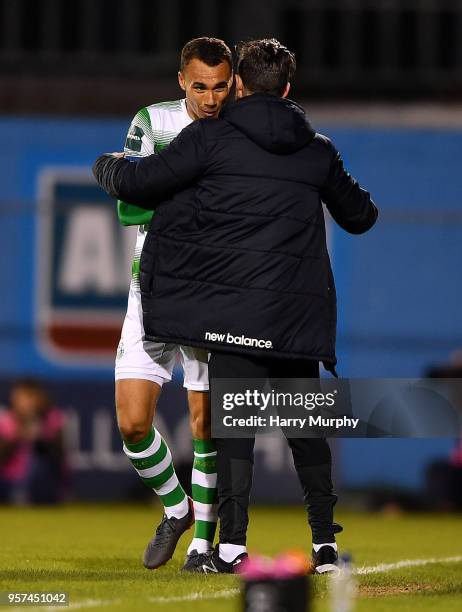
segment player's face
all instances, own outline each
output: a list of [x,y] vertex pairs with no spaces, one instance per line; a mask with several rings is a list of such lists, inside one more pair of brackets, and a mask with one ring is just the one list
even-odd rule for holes
[[194,119],[210,117],[217,117],[220,110],[228,95],[232,85],[233,79],[232,70],[227,62],[223,62],[216,66],[210,66],[197,59],[193,59],[185,66],[184,70],[179,72],[178,76],[180,87],[185,91],[187,108],[189,115]]

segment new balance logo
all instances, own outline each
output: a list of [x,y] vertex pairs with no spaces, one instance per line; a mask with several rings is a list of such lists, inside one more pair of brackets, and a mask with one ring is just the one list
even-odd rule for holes
[[272,342],[270,340],[266,340],[254,338],[248,338],[243,335],[239,336],[234,336],[228,332],[227,334],[223,333],[205,332],[205,340],[213,342],[223,342],[228,344],[232,344],[251,347],[271,349],[273,348]]
[[213,562],[214,561],[210,561],[210,565],[204,564],[203,564],[202,568],[205,574],[206,573],[218,573],[218,569],[215,566]]

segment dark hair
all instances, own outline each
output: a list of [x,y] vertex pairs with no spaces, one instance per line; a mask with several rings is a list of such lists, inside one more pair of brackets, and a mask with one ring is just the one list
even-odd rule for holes
[[192,59],[197,59],[212,67],[216,66],[223,62],[227,62],[232,70],[233,68],[233,61],[231,51],[224,41],[220,39],[208,37],[202,37],[193,39],[186,43],[181,52],[180,69],[182,71]]
[[237,63],[237,73],[242,79],[244,87],[252,93],[266,93],[281,96],[290,80],[294,75],[296,67],[295,55],[275,38],[241,42],[237,47],[238,58]]
[[39,380],[35,378],[31,377],[24,377],[15,380],[12,384],[10,388],[10,393],[11,393],[17,390],[22,390],[27,391],[41,396],[47,404],[51,400],[47,389],[45,385]]

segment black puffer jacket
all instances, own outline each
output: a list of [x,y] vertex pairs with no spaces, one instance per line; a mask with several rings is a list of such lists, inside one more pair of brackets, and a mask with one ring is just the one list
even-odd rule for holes
[[95,177],[111,195],[149,209],[156,208],[141,257],[141,287],[146,338],[227,351],[319,360],[335,365],[336,307],[335,289],[327,250],[322,200],[338,224],[348,232],[357,234],[367,231],[375,222],[378,212],[370,197],[344,169],[339,154],[329,140],[312,129],[301,107],[292,101],[271,96],[257,94],[228,105],[217,119],[198,120],[189,126],[161,153],[144,159],[136,164],[103,156],[95,164]]

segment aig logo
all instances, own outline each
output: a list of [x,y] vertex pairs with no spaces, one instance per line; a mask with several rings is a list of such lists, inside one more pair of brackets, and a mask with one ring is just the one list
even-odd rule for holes
[[88,168],[47,168],[40,174],[39,185],[36,321],[38,343],[42,352],[53,361],[79,363],[84,365],[113,362],[126,306],[136,229],[123,227],[118,222],[115,203],[96,184]]

